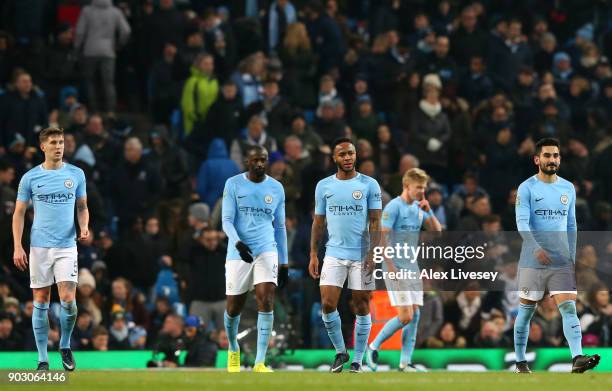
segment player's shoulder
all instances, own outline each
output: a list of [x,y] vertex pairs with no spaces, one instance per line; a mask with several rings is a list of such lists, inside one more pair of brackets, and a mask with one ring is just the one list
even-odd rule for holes
[[370,185],[375,184],[373,185],[379,186],[379,185],[376,179],[367,175],[360,173],[359,176],[358,180],[359,180],[363,183]]
[[317,186],[319,189],[319,187],[328,185],[334,182],[335,174],[330,175],[330,176],[323,178],[317,182]]
[[538,181],[534,174],[528,178],[521,183],[518,188],[519,191],[524,190],[530,190],[534,185],[538,183]]
[[559,187],[567,189],[571,192],[575,192],[575,188],[572,182],[566,179],[559,176],[557,176],[557,181],[556,185]]
[[37,174],[35,173],[39,173],[41,172],[41,168],[40,165],[37,165],[35,166],[24,173],[21,178],[22,181],[30,179],[33,176]]
[[402,201],[400,197],[396,197],[391,200],[385,205],[384,210],[388,212],[390,211],[394,211],[398,210],[401,206]]
[[267,176],[267,181],[266,179],[267,185],[276,190],[284,192],[284,188],[281,182],[274,178],[270,176]]
[[65,165],[65,169],[77,175],[80,175],[85,176],[85,175],[84,171],[80,168],[76,166],[69,163],[64,163]]
[[238,182],[243,178],[244,174],[245,173],[240,173],[226,179],[226,185],[230,184],[234,184]]

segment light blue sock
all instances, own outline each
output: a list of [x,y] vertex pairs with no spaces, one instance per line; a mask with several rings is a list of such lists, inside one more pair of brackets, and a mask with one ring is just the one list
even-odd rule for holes
[[412,363],[412,357],[416,343],[416,339],[420,317],[420,309],[418,308],[414,311],[413,318],[410,323],[405,326],[402,331],[402,341],[400,359],[400,365],[407,365]]
[[240,321],[240,314],[234,317],[230,317],[226,310],[224,313],[224,324],[229,344],[229,351],[235,352],[239,350],[239,347],[237,339],[238,328]]
[[526,361],[525,357],[530,327],[530,322],[536,308],[535,304],[532,305],[528,304],[519,303],[518,313],[514,325],[514,343],[516,359],[516,362]]
[[375,338],[371,343],[370,346],[373,350],[378,350],[383,343],[393,335],[393,334],[404,326],[397,316],[389,320],[388,320]]
[[68,302],[61,301],[60,318],[61,333],[60,344],[60,349],[70,349],[70,340],[73,329],[76,321],[77,313],[77,308],[75,300]]
[[256,355],[255,364],[264,363],[271,333],[272,333],[273,321],[273,312],[258,312],[257,329],[258,332],[257,337],[257,351]]
[[356,316],[355,336],[354,353],[353,362],[361,365],[364,353],[366,349],[370,333],[372,323],[371,320],[371,316],[372,315],[368,314],[363,316],[359,315]]
[[330,339],[335,348],[337,353],[342,353],[346,352],[346,349],[342,333],[341,326],[341,321],[340,316],[337,310],[333,312],[328,314],[322,313],[322,318],[326,329]]
[[48,313],[49,303],[42,303],[34,301],[33,304],[34,310],[33,308],[32,321],[33,331],[38,352],[38,362],[49,362],[47,349],[48,343],[49,322]]
[[580,322],[577,316],[575,300],[568,300],[557,305],[562,316],[563,329],[564,335],[570,348],[572,358],[583,354],[582,351],[581,341],[582,337]]

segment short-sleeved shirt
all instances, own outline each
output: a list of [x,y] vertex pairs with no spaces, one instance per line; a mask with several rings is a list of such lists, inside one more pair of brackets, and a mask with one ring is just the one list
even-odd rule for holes
[[348,180],[339,180],[335,174],[319,181],[315,191],[315,215],[325,215],[327,222],[328,240],[326,246],[326,255],[346,260],[361,261],[365,256],[369,248],[368,210],[382,210],[382,197],[380,187],[376,180],[358,172],[355,177]]
[[[382,227],[390,230],[388,237],[388,246],[394,246],[398,243],[402,245],[405,243],[412,247],[418,246],[421,228],[425,220],[433,216],[433,211],[426,212],[419,207],[419,201],[415,201],[408,203],[398,196],[387,204],[384,209],[382,215]],[[403,259],[394,259],[394,262],[397,267],[406,269],[412,265],[418,266],[416,262],[409,259],[401,258]]]
[[31,247],[56,248],[67,248],[76,246],[75,205],[76,199],[86,197],[86,180],[84,172],[79,168],[65,162],[60,169],[48,170],[43,168],[42,164],[33,168],[23,175],[19,185],[17,197],[18,201],[27,202],[31,201],[34,209],[34,221],[32,226],[30,243]]

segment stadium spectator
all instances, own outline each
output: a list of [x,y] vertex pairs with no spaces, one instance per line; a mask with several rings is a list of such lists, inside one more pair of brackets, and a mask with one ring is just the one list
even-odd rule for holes
[[164,367],[178,367],[178,356],[174,353],[185,348],[184,319],[179,315],[173,314],[169,314],[165,319],[164,323],[157,340],[154,345],[154,352],[165,353],[165,358],[161,365]]
[[538,306],[537,311],[534,317],[534,323],[537,323],[540,327],[540,331],[542,342],[542,346],[560,346],[562,342],[562,334],[563,336],[561,317],[553,299],[550,297],[546,297]]
[[317,70],[317,59],[312,50],[312,45],[304,24],[299,23],[288,24],[282,47],[279,50],[279,56],[283,64],[284,72],[283,81],[286,88],[286,96],[292,105],[303,108],[310,109],[316,107],[316,92],[312,82]]
[[109,335],[107,330],[104,326],[100,325],[94,329],[92,333],[92,351],[108,351],[109,349],[108,345],[109,339]]
[[155,61],[152,66],[148,81],[148,97],[150,101],[151,110],[151,114],[155,123],[164,124],[169,124],[172,111],[176,108],[180,99],[182,90],[183,72],[181,60],[177,56],[178,50],[176,44],[168,41],[163,47],[163,53],[154,57]]
[[13,74],[13,83],[10,90],[0,97],[0,141],[4,147],[10,148],[10,144],[18,134],[24,137],[26,145],[31,146],[38,146],[37,134],[48,125],[47,106],[42,91],[34,86],[31,75],[24,70],[18,69]]
[[453,322],[446,322],[440,329],[437,336],[433,336],[428,338],[425,342],[425,346],[428,348],[464,348],[466,345],[466,341],[464,337],[460,335],[457,335],[457,332]]
[[603,284],[599,284],[589,289],[587,300],[587,307],[581,317],[580,320],[582,330],[585,335],[592,335],[598,338],[598,346],[610,346],[611,342],[610,338],[609,331],[612,326],[612,304],[610,304],[610,295],[609,288]]
[[116,54],[117,47],[127,43],[131,30],[122,12],[112,4],[112,0],[93,0],[90,6],[85,6],[81,12],[76,28],[75,47],[78,51],[83,53],[83,75],[87,83],[88,99],[88,105],[94,110],[99,110],[100,107],[97,102],[96,73],[100,72],[105,99],[105,108],[108,113],[114,113],[116,109],[115,70]]
[[225,271],[225,246],[220,243],[219,235],[217,231],[211,228],[204,228],[183,250],[180,256],[182,262],[185,266],[182,277],[186,282],[187,299],[190,303],[189,314],[199,317],[209,328],[219,330],[223,324],[223,314],[225,310],[225,285],[223,279]]
[[162,189],[161,177],[157,171],[146,163],[143,158],[143,147],[141,141],[135,137],[131,137],[125,141],[124,148],[123,159],[116,164],[111,185],[115,209],[121,225],[124,229],[128,228],[127,224],[136,217],[153,211]]
[[205,333],[201,324],[200,319],[196,316],[190,316],[185,319],[184,329],[185,341],[185,349],[187,352],[184,363],[184,367],[215,367],[218,346],[211,340],[209,335]]
[[191,67],[191,75],[187,80],[184,85],[182,93],[181,104],[185,134],[188,135],[193,131],[203,124],[211,106],[213,105],[217,98],[219,88],[217,79],[214,76],[214,58],[209,54],[203,53],[196,56]]
[[233,141],[230,147],[230,157],[239,168],[240,172],[244,170],[244,157],[251,146],[259,145],[267,150],[269,154],[277,150],[277,141],[266,132],[266,125],[263,119],[257,115],[252,115],[248,121],[246,134],[235,139]]
[[71,344],[75,350],[91,350],[92,346],[92,334],[94,327],[91,314],[86,310],[79,310],[79,311],[72,336],[72,340]]
[[447,178],[446,170],[448,162],[448,142],[450,138],[451,132],[450,126],[447,115],[442,111],[442,107],[440,101],[440,96],[442,85],[440,79],[437,75],[431,74],[425,77],[423,97],[418,104],[418,108],[412,119],[412,123],[410,127],[408,145],[411,145],[415,155],[419,160],[422,168],[427,171],[432,178],[439,182],[444,183]]
[[207,116],[205,126],[196,130],[190,139],[190,143],[196,143],[196,146],[188,146],[188,150],[198,152],[198,155],[205,155],[208,144],[215,138],[220,138],[224,140],[226,145],[230,145],[234,138],[238,137],[239,132],[242,127],[244,119],[244,110],[237,86],[234,82],[229,79],[224,81],[221,87],[221,92],[215,102],[211,107]]
[[77,308],[81,309],[89,314],[93,327],[98,326],[102,321],[102,314],[96,299],[100,299],[99,293],[96,290],[96,281],[94,277],[87,268],[81,268],[79,271],[79,283],[77,291]]

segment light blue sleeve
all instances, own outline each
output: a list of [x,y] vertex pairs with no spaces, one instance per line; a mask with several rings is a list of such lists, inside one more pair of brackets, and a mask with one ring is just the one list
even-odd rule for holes
[[223,194],[222,209],[222,228],[225,233],[228,237],[231,242],[235,243],[241,240],[238,235],[234,223],[236,212],[236,204],[235,191],[234,184],[232,183],[230,177],[226,182]]
[[567,228],[568,242],[571,259],[575,262],[576,258],[577,234],[577,226],[575,208],[575,204],[576,196],[575,189],[572,184],[572,197],[571,202],[569,206],[567,221]]
[[389,202],[384,209],[382,214],[381,223],[382,227],[391,230],[393,230],[395,222],[397,218],[397,214],[398,210],[397,204],[394,202]]
[[379,185],[375,179],[371,179],[369,184],[368,199],[368,209],[371,210],[382,209],[382,193]]
[[541,247],[536,240],[531,231],[530,225],[529,225],[531,217],[530,194],[530,190],[527,184],[524,183],[519,186],[517,193],[517,197],[515,206],[517,230],[526,244],[534,246],[534,252],[540,249]]
[[26,174],[21,178],[18,189],[17,196],[17,200],[19,201],[26,202],[26,203],[30,201],[32,193],[31,189],[31,185],[30,176]]
[[285,221],[285,195],[282,186],[280,186],[280,193],[282,197],[275,211],[274,220],[274,227],[275,229],[274,234],[277,245],[279,261],[279,264],[287,266],[288,262],[287,239]]
[[78,183],[77,187],[75,191],[75,195],[77,199],[82,198],[87,196],[86,191],[86,179],[85,175],[83,171],[79,169],[78,172],[79,180],[78,178]]
[[317,184],[315,192],[315,215],[325,215],[326,213],[326,206],[325,187],[320,180]]

